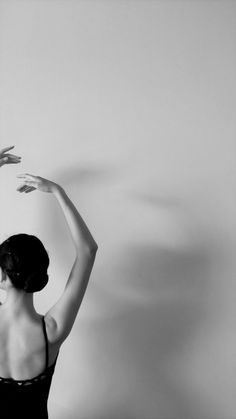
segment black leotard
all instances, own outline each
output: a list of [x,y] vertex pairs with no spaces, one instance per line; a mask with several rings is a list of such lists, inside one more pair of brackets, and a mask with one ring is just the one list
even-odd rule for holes
[[48,367],[48,342],[44,317],[42,317],[44,334],[46,346],[46,363],[44,371],[38,375],[30,379],[22,380],[15,380],[11,378],[6,378],[0,377],[0,419],[48,419],[47,403],[52,379],[59,351],[53,364]]

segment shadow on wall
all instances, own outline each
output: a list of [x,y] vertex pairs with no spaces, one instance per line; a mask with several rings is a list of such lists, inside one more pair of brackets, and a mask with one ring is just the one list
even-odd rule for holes
[[[198,240],[191,240],[191,235],[185,246],[172,248],[151,243],[137,242],[127,245],[124,238],[123,254],[118,254],[108,270],[109,261],[98,272],[98,279],[93,281],[89,289],[89,305],[94,306],[97,313],[91,321],[89,335],[86,339],[86,355],[91,374],[88,389],[88,400],[93,399],[85,408],[77,398],[74,401],[75,414],[73,419],[77,419],[79,411],[84,419],[193,419],[205,417],[206,407],[202,409],[193,393],[189,392],[182,375],[174,376],[175,364],[197,334],[205,319],[205,310],[210,290],[208,279],[209,275],[208,271],[212,258],[212,250],[205,240],[202,240],[198,231]],[[146,196],[142,201],[156,206],[160,205],[170,207],[175,211],[179,204],[174,205],[172,201],[166,198],[160,199]],[[67,176],[63,176],[64,185],[75,185],[81,182],[80,171],[73,170]],[[100,175],[95,171],[91,172],[83,172],[83,183],[97,182]],[[54,219],[55,235],[59,233]],[[212,407],[208,406],[210,418]],[[112,281],[108,281],[112,270]],[[106,283],[104,288],[103,278]]]
[[[84,212],[83,207],[85,201],[86,203],[85,211],[88,216],[91,214],[91,218],[95,218],[97,221],[97,217],[94,213],[95,196],[99,201],[101,197],[94,193],[93,187],[96,187],[109,185],[116,176],[115,169],[109,166],[103,167],[86,164],[87,165],[79,165],[82,167],[70,167],[70,169],[57,172],[51,176],[52,179],[64,188],[75,205],[80,210],[82,217]],[[67,226],[59,206],[55,205],[49,215],[46,207],[42,209],[42,214],[46,213],[44,217],[42,217],[42,230],[46,230],[51,238],[53,243],[57,243],[55,249],[57,256],[57,261],[62,270],[65,265],[65,261],[71,260],[72,254],[74,257],[74,251],[71,239],[69,235]],[[71,196],[71,192],[73,192],[73,197]],[[87,222],[88,217],[85,217]],[[90,208],[91,210],[89,215]]]
[[[180,354],[198,331],[204,319],[204,309],[207,291],[206,271],[207,267],[207,257],[205,249],[198,249],[195,254],[190,254],[137,243],[133,248],[126,248],[126,258],[122,260],[115,273],[116,279],[113,283],[114,293],[103,297],[103,302],[99,302],[96,289],[99,285],[99,280],[93,283],[93,292],[94,304],[108,304],[107,316],[93,320],[94,324],[93,341],[88,343],[88,351],[94,352],[89,356],[95,361],[91,366],[95,377],[109,378],[106,388],[109,399],[104,407],[100,406],[99,415],[92,418],[116,419],[157,418],[191,419],[201,412],[199,405],[196,413],[195,401],[191,401],[180,381],[174,375],[171,368]],[[121,300],[116,295],[115,287],[120,288],[122,282],[124,294]],[[96,348],[102,355],[98,357],[92,348]],[[113,377],[106,373],[109,367],[112,371]],[[125,287],[128,293],[125,298]]]

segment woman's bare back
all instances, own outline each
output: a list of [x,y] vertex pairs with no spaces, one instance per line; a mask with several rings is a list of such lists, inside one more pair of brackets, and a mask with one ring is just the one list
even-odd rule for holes
[[[12,378],[15,380],[25,380],[33,378],[40,374],[45,370],[46,362],[46,345],[43,327],[43,316],[39,314],[37,318],[20,318],[18,319],[10,317],[0,305],[0,340],[1,344],[0,359],[0,377],[8,378]],[[54,341],[54,325],[51,318],[45,316],[45,323],[48,342],[48,366],[51,366],[54,362],[61,344]]]

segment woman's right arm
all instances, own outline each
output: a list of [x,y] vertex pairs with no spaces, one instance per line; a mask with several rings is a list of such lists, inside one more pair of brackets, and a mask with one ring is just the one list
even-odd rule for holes
[[54,305],[46,314],[46,318],[48,318],[49,322],[54,324],[53,339],[54,342],[62,343],[66,339],[72,328],[85,293],[94,263],[98,246],[91,234],[85,222],[72,202],[67,195],[63,188],[57,184],[41,177],[26,174],[17,176],[23,180],[23,185],[16,189],[20,192],[30,192],[36,189],[46,192],[51,192],[56,198],[63,212],[70,231],[75,248],[76,253],[75,260],[73,265],[63,293],[59,299]]
[[72,238],[75,247],[76,253],[79,257],[83,253],[87,251],[92,253],[97,250],[98,246],[90,232],[86,224],[82,218],[78,211],[61,186],[55,184],[52,188],[52,192],[56,198],[63,212],[67,222]]

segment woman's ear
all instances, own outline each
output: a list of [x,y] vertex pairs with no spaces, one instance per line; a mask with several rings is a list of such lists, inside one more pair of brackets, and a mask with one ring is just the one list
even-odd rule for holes
[[6,272],[0,267],[0,289],[4,290],[5,292],[8,289],[9,285],[9,281],[10,281],[9,277],[8,277]]
[[5,271],[0,267],[0,282],[2,282],[6,280],[7,275]]

